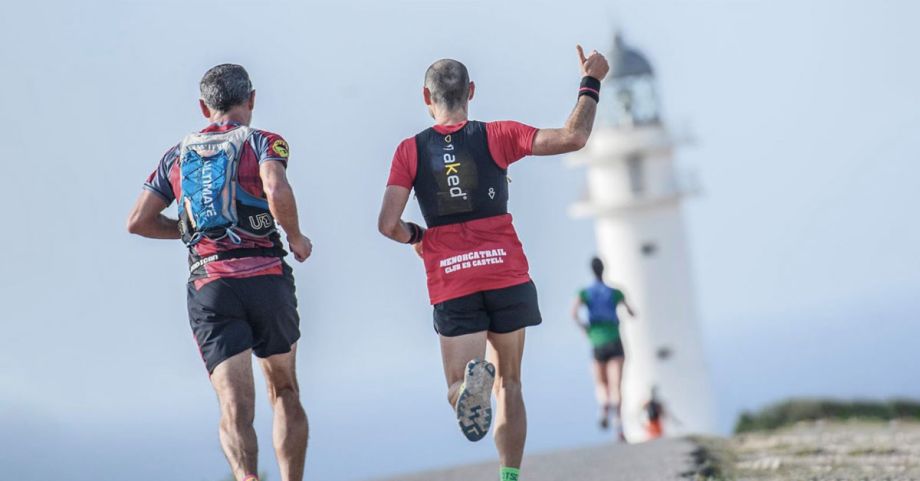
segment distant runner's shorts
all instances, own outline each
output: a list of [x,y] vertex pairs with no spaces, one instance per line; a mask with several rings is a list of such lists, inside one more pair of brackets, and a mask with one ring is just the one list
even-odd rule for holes
[[478,292],[439,303],[434,305],[433,319],[435,331],[442,336],[451,337],[485,331],[500,333],[509,333],[530,326],[539,325],[542,321],[538,303],[536,287],[531,280],[525,283],[505,288]]
[[190,324],[209,374],[224,360],[251,348],[257,357],[264,358],[272,355],[290,352],[292,346],[300,336],[294,280],[290,268],[285,264],[283,275],[266,275],[244,278],[219,278],[208,283],[196,290],[192,281],[187,286],[188,311]]
[[622,358],[625,354],[621,338],[616,340],[617,341],[610,342],[594,348],[594,359],[600,362],[605,362],[619,357]]

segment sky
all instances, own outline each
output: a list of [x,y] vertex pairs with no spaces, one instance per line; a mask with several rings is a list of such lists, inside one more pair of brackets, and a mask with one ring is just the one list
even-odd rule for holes
[[[514,119],[540,127],[561,126],[573,104],[579,78],[574,45],[608,51],[616,27],[654,63],[665,122],[696,139],[676,154],[679,166],[697,170],[704,191],[684,204],[702,332],[719,410],[719,431],[727,434],[737,414],[791,396],[920,397],[916,358],[920,233],[913,209],[919,202],[920,65],[909,60],[909,46],[920,43],[916,2],[751,0],[467,1],[367,2],[207,2],[193,1],[15,2],[0,17],[0,129],[7,133],[0,198],[12,208],[0,244],[3,277],[0,301],[0,467],[22,481],[168,478],[217,481],[228,473],[217,443],[217,405],[189,331],[184,303],[186,264],[182,244],[128,236],[123,223],[147,175],[167,148],[204,123],[197,108],[197,83],[206,68],[228,61],[247,66],[258,93],[253,126],[281,133],[291,145],[289,176],[297,194],[304,229],[314,242],[314,257],[294,267],[303,322],[298,367],[312,430],[307,480],[352,481],[494,457],[491,442],[471,445],[459,436],[444,397],[442,371],[421,266],[411,251],[377,234],[376,218],[392,154],[399,141],[430,125],[419,94],[424,70],[434,59],[451,56],[467,63],[478,90],[470,114],[480,120]],[[512,211],[538,286],[545,323],[529,332],[523,375],[530,423],[528,453],[607,441],[595,428],[587,345],[566,314],[575,289],[589,280],[587,261],[594,252],[593,224],[568,217],[567,208],[583,191],[584,172],[553,157],[526,159],[512,167]],[[261,389],[256,422],[263,469],[277,479],[270,447],[270,414]],[[416,206],[406,216],[420,220]]]

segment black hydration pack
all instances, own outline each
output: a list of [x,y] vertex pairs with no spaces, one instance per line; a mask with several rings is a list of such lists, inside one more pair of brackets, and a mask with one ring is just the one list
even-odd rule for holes
[[496,164],[489,150],[486,127],[482,122],[470,121],[459,131],[449,134],[441,134],[432,127],[416,135],[417,157],[417,174],[413,185],[422,213],[429,228],[506,214],[509,195],[507,172]]

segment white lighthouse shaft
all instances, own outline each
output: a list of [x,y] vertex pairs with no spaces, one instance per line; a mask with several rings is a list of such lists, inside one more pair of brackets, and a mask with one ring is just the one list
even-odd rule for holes
[[666,435],[711,432],[713,427],[713,410],[706,363],[697,322],[690,262],[680,204],[684,191],[676,180],[667,133],[658,125],[634,129],[604,128],[596,131],[589,147],[574,160],[588,166],[589,199],[573,208],[575,213],[595,217],[598,254],[605,261],[607,281],[624,290],[637,315],[635,319],[626,318],[621,322],[626,358],[623,387],[622,414],[625,434],[631,442],[647,439],[645,407],[655,386],[666,413],[664,423]]

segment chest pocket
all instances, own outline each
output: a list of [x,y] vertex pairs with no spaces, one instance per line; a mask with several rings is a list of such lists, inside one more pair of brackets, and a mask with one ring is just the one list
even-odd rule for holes
[[436,194],[438,215],[445,216],[472,212],[474,208],[474,197],[479,186],[478,169],[475,160],[464,145],[463,135],[451,135],[438,136],[440,141],[435,143],[440,149],[440,156],[435,154],[429,159],[431,172],[434,181],[438,188]]

